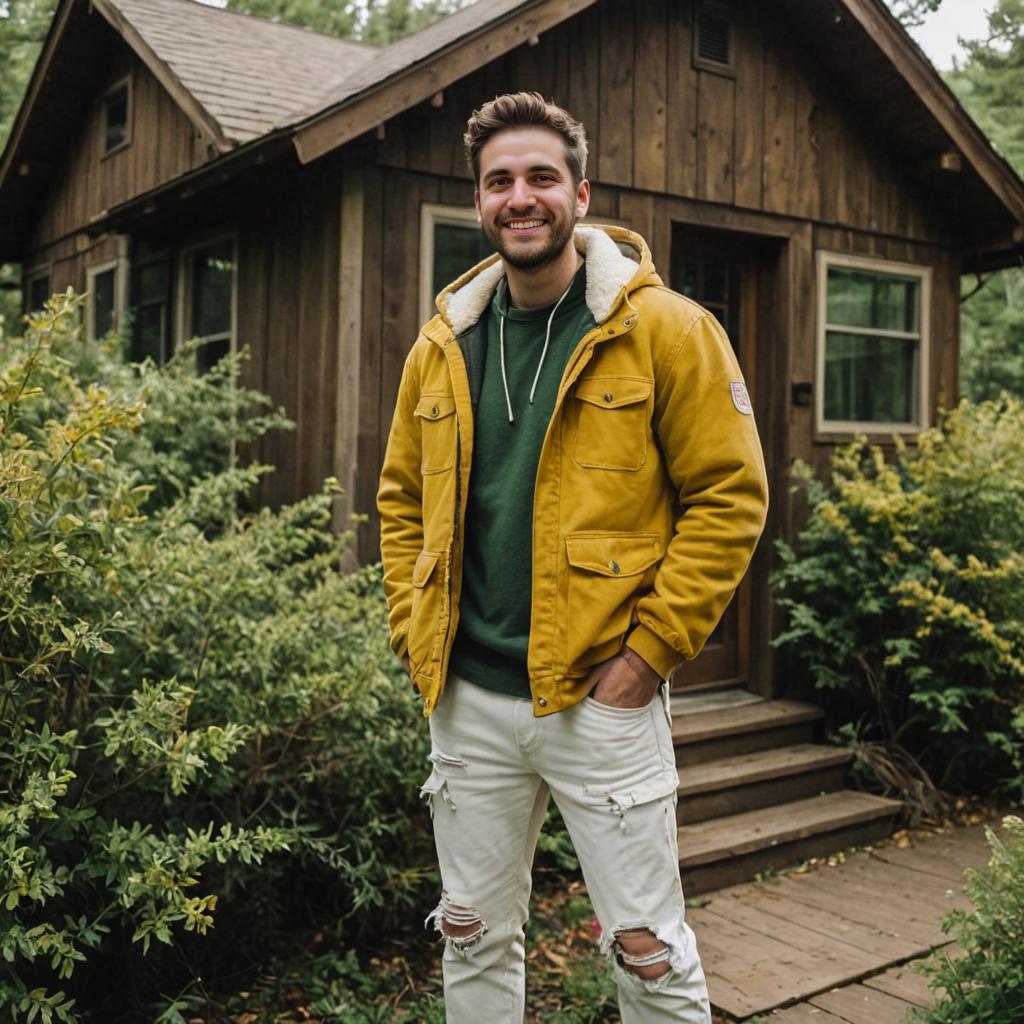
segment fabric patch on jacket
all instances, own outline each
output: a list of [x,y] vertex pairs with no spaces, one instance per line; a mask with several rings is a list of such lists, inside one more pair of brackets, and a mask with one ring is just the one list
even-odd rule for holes
[[752,415],[752,405],[745,384],[741,381],[731,381],[730,386],[732,400],[735,407],[740,413],[747,415]]

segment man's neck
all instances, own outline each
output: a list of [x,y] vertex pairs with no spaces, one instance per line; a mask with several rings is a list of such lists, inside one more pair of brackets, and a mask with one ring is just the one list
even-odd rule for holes
[[513,268],[506,263],[505,268],[511,305],[518,309],[540,309],[554,304],[566,290],[584,260],[571,241],[555,261],[534,269]]

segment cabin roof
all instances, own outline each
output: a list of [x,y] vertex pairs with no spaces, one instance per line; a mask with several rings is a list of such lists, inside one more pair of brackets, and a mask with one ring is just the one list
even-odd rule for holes
[[163,79],[168,71],[180,86],[206,110],[223,139],[230,145],[250,141],[318,105],[322,97],[361,66],[372,60],[377,48],[297,27],[209,6],[190,0],[93,0],[96,7],[129,42],[156,75]]
[[[5,218],[12,201],[41,194],[42,184],[20,185],[14,167],[59,160],[58,139],[41,138],[46,127],[67,119],[87,83],[81,60],[98,30],[86,23],[103,20],[130,45],[211,142],[211,161],[186,175],[189,189],[207,173],[222,177],[254,152],[290,137],[300,162],[313,161],[444,89],[462,77],[592,5],[595,0],[480,0],[415,34],[380,50],[303,29],[183,0],[62,0],[0,163],[0,212]],[[1024,183],[995,150],[918,47],[880,0],[775,0],[818,62],[824,64],[850,99],[912,164],[928,189],[974,236],[970,244],[1003,254],[998,258],[1015,263],[1024,216]],[[962,157],[964,174],[948,174],[946,157]],[[119,214],[151,197],[147,194],[110,213]],[[37,105],[51,108],[45,117],[34,116]],[[11,250],[10,238],[0,240],[0,249]],[[91,8],[103,19],[87,16]]]

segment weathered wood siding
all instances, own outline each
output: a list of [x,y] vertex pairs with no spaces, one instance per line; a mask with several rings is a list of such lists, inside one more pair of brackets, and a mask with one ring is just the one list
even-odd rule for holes
[[325,478],[337,474],[336,437],[340,348],[358,348],[356,339],[339,336],[339,285],[341,174],[329,159],[299,172],[266,184],[262,195],[238,196],[238,345],[250,347],[251,359],[246,375],[247,383],[270,396],[296,423],[295,431],[277,431],[264,438],[252,455],[276,468],[261,490],[261,502],[277,505],[320,490]]
[[650,193],[662,193],[908,239],[948,242],[943,222],[886,150],[886,139],[872,137],[870,118],[847,105],[809,51],[794,42],[789,27],[757,0],[741,0],[735,19],[736,78],[692,67],[692,4],[653,0],[630,4],[605,0],[543,36],[535,47],[521,47],[447,89],[443,108],[421,105],[389,123],[377,158],[384,165],[443,176],[469,177],[461,155],[460,137],[469,111],[497,93],[522,88],[537,90],[571,110],[586,126],[590,143],[589,177],[593,181]]
[[83,230],[96,215],[203,164],[207,158],[206,145],[182,110],[143,64],[125,46],[111,63],[107,87],[128,76],[130,83],[129,123],[130,139],[128,145],[104,156],[102,147],[103,115],[101,98],[104,88],[91,106],[89,116],[70,138],[67,158],[58,174],[44,210],[33,231],[31,249],[34,260],[47,259],[49,247],[77,231]]

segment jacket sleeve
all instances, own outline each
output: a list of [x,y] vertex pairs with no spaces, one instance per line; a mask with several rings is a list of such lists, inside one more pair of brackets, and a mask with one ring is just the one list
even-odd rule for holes
[[421,453],[421,432],[414,413],[418,399],[418,381],[415,366],[415,346],[404,367],[381,474],[377,503],[380,519],[383,584],[388,605],[391,645],[400,658],[407,653],[407,636],[412,604],[412,580],[414,564],[423,546],[423,527]]
[[742,375],[724,331],[712,316],[703,312],[667,355],[662,368],[656,368],[654,426],[678,500],[674,530],[653,586],[637,605],[638,623],[626,643],[665,679],[681,661],[697,656],[727,606],[748,567],[765,522],[768,500],[766,475],[760,442],[744,389]]

